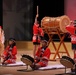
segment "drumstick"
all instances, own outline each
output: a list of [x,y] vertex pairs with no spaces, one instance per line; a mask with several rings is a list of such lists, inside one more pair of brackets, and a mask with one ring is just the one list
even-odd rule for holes
[[38,14],[39,10],[38,12],[38,7],[37,5],[37,10],[36,17],[40,16]]
[[38,5],[37,7],[37,16],[38,14]]
[[35,24],[37,22],[38,14],[38,7],[37,5],[36,15],[35,20]]

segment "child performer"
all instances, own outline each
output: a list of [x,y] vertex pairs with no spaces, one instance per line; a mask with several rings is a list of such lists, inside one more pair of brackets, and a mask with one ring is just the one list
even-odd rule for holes
[[40,29],[40,27],[37,20],[38,16],[38,5],[37,8],[37,14],[35,18],[35,21],[33,27],[33,41],[32,39],[34,46],[33,55],[35,58],[35,53],[37,49],[37,47],[41,46],[40,45],[40,42],[44,35],[44,33],[42,29],[41,27]]
[[10,38],[9,41],[8,45],[4,51],[2,56],[3,60],[2,64],[4,65],[14,63],[16,62],[16,58],[17,50],[16,43],[14,38]]
[[33,39],[34,49],[33,54],[35,58],[35,53],[37,49],[37,47],[41,46],[40,45],[41,39],[44,35],[43,31],[39,26],[37,19],[38,15],[36,15],[35,22],[33,28]]
[[66,26],[66,28],[70,34],[71,36],[72,49],[74,53],[74,60],[76,63],[76,21],[75,19],[72,25],[70,25]]
[[44,67],[48,65],[48,61],[50,57],[51,52],[50,51],[50,50],[47,45],[47,40],[42,40],[42,46],[38,48],[37,53],[36,51],[35,58],[34,57],[35,61],[31,66],[31,68],[35,70],[35,69],[39,69],[40,67]]

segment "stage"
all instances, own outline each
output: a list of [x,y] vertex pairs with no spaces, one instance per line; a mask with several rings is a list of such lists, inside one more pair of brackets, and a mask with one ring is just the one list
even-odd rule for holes
[[[57,69],[57,68],[53,68],[53,69],[47,69],[47,70],[34,70],[34,71],[29,71],[29,72],[26,72],[26,71],[19,71],[19,70],[25,70],[26,69],[26,66],[25,65],[22,66],[20,65],[20,66],[9,66],[8,67],[6,66],[4,67],[4,66],[0,66],[0,75],[56,75],[56,74],[62,74],[65,73],[65,68],[61,68],[60,69],[59,68]],[[22,54],[27,54],[29,55],[32,56],[33,49],[32,48],[33,48],[32,42],[17,42],[17,47],[18,47],[17,62],[20,62],[21,60],[20,59]],[[68,48],[68,51],[70,54],[72,58],[73,54],[71,50],[71,45],[70,42],[65,43]],[[60,62],[59,59],[56,59],[56,61],[49,61],[49,65],[56,65],[56,64],[60,64]],[[70,69],[69,68],[66,69],[66,72],[69,73],[70,72]],[[52,52],[53,51],[53,47],[51,46],[51,44],[49,46]],[[50,60],[53,57],[53,54],[50,56]],[[59,42],[55,42],[56,45],[56,47]],[[29,69],[31,69],[29,65]],[[24,48],[25,46],[26,48]],[[62,50],[63,48],[61,48]],[[65,55],[64,53],[63,55]],[[28,48],[28,47],[30,47]],[[30,44],[29,44],[30,43]],[[27,47],[26,46],[27,46]],[[23,47],[23,48],[22,47]],[[64,74],[65,75],[65,74]],[[67,74],[66,74],[67,75]],[[69,75],[69,74],[68,75]],[[72,74],[71,74],[72,75]]]

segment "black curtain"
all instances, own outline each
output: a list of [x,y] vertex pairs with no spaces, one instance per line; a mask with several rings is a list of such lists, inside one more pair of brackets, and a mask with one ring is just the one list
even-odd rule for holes
[[34,4],[33,17],[37,16],[36,15],[36,8],[38,4],[39,8],[39,19],[37,20],[41,21],[42,18],[46,16],[55,17],[64,15],[64,0],[34,0]]
[[[2,12],[0,14],[0,25],[4,25],[3,26],[5,31],[6,40],[7,39],[10,37],[14,37],[18,40],[22,40],[31,41],[32,39],[32,28],[36,14],[36,9],[38,5],[39,7],[39,17],[38,19],[40,23],[42,19],[42,18],[46,16],[55,17],[61,16],[64,15],[64,0],[6,0],[8,1],[4,0],[2,1],[4,1],[3,5],[4,3],[3,16],[4,16],[3,19],[3,24],[2,23]],[[2,8],[3,7],[0,7],[0,11],[2,11]],[[1,3],[0,5],[2,6],[2,2],[0,2]],[[11,15],[12,19],[10,17]],[[7,9],[6,7],[7,5]]]
[[[64,1],[65,0],[34,0],[33,9],[33,21],[34,23],[34,18],[35,20],[37,5],[39,8],[39,16],[38,19],[40,23],[42,19],[42,18],[46,16],[52,17],[56,17],[64,15],[64,9],[65,11],[64,4],[65,6]],[[54,41],[60,41],[59,36],[58,35],[54,35],[53,39],[54,37]],[[65,41],[70,41],[70,38],[68,38],[68,34],[66,34],[66,36],[64,40]],[[46,36],[48,38],[47,34],[45,34],[45,38]]]
[[2,4],[2,0],[0,0],[0,26],[4,27],[3,26],[2,19],[3,15],[2,12],[3,11]]

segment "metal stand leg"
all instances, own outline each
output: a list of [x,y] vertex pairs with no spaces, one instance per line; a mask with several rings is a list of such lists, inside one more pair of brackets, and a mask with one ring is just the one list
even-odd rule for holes
[[28,65],[26,65],[26,70],[28,70]]
[[29,72],[34,70],[29,69],[28,66],[30,65],[26,65],[26,69],[16,70],[18,71]]
[[66,66],[65,68],[65,75],[66,73]]

